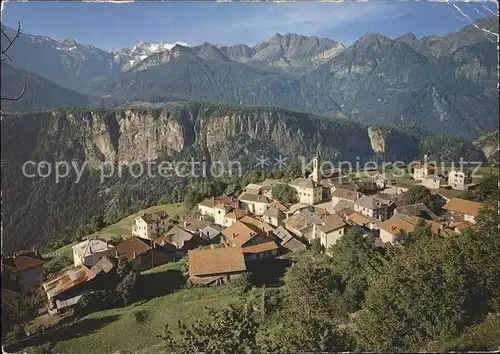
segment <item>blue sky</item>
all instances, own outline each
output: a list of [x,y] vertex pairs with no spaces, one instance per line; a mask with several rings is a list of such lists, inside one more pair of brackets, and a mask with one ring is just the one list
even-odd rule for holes
[[[217,44],[232,44],[245,43],[251,45],[260,43],[276,33],[293,33],[329,37],[348,45],[367,32],[377,32],[393,38],[412,31],[418,37],[429,35],[441,35],[458,30],[469,22],[450,4],[435,2],[404,2],[384,1],[330,3],[312,2],[279,3],[267,2],[244,3],[240,2],[150,2],[120,3],[46,2],[5,2],[2,16],[4,25],[16,27],[19,20],[24,32],[61,39],[69,38],[85,44],[91,44],[104,49],[111,50],[132,46],[136,41],[156,42],[161,41],[170,42],[181,41],[193,46],[206,41]],[[497,4],[490,2],[483,1],[476,3],[455,3],[472,19],[491,15],[490,11],[497,12]]]

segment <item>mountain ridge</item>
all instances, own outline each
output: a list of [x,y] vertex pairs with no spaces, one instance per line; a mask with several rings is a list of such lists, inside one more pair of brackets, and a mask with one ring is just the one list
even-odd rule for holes
[[[488,131],[498,129],[498,123],[494,118],[498,110],[498,93],[496,86],[498,80],[496,47],[482,31],[469,24],[459,31],[443,36],[426,37],[419,39],[409,33],[394,39],[375,33],[367,33],[347,48],[332,39],[288,34],[277,34],[257,45],[220,46],[206,42],[198,46],[188,47],[177,44],[167,50],[159,51],[137,61],[131,67],[124,71],[106,54],[90,47],[80,46],[75,60],[71,57],[75,43],[67,41],[61,59],[55,59],[53,43],[48,47],[53,62],[34,70],[35,63],[27,65],[31,71],[47,78],[57,69],[59,77],[52,82],[91,96],[101,96],[122,102],[141,100],[160,101],[203,101],[251,105],[266,105],[325,114],[343,112],[345,116],[367,124],[390,124],[403,127],[415,125],[438,132],[444,132],[473,139]],[[30,58],[44,57],[35,45],[35,53],[30,53],[18,62],[14,51],[13,66],[23,67]],[[493,31],[498,27],[493,17],[477,21]],[[81,60],[83,48],[94,56],[92,60]],[[99,60],[107,60],[106,65],[98,64]],[[84,77],[88,72],[95,72],[91,77]]]

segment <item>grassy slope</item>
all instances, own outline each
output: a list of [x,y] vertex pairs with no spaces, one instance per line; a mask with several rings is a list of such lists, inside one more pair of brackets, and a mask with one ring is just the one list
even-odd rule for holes
[[[82,353],[114,353],[118,350],[123,351],[134,351],[161,347],[161,340],[155,336],[160,335],[164,327],[168,323],[175,336],[176,332],[178,320],[190,323],[207,315],[204,307],[223,308],[237,298],[237,289],[229,284],[221,287],[194,288],[178,289],[171,293],[164,294],[175,289],[168,286],[179,280],[180,272],[184,266],[184,261],[166,264],[153,269],[143,272],[140,279],[139,287],[147,286],[154,288],[153,292],[163,291],[164,295],[137,302],[127,307],[107,310],[93,313],[81,319],[77,323],[66,329],[60,331],[45,340],[53,343],[52,352],[77,354]],[[138,311],[145,311],[149,312],[149,318],[142,323],[137,322],[134,314]],[[258,296],[260,289],[254,289],[247,293],[248,298]],[[26,349],[28,353],[36,352],[35,346]]]
[[[93,234],[89,235],[89,237],[99,237],[108,240],[117,235],[130,235],[132,226],[136,217],[140,214],[146,212],[155,212],[161,210],[165,211],[171,216],[178,215],[183,212],[183,207],[181,203],[177,204],[167,204],[155,206],[142,210],[134,214],[127,216],[116,223],[105,228]],[[66,256],[72,259],[73,258],[72,247],[79,242],[74,242],[74,243],[66,245],[50,253],[43,255],[46,257],[59,257]]]

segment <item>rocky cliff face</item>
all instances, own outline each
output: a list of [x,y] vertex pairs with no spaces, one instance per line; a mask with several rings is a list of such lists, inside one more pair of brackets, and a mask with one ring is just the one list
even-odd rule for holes
[[[60,239],[64,235],[73,240],[77,226],[87,224],[92,216],[102,214],[110,221],[132,212],[157,203],[160,198],[178,195],[174,200],[182,199],[188,181],[179,177],[165,178],[160,175],[135,177],[128,173],[101,181],[98,166],[104,162],[122,164],[148,160],[187,161],[204,159],[208,161],[239,162],[243,168],[256,168],[256,158],[263,156],[267,158],[267,166],[272,168],[279,156],[286,157],[287,165],[303,156],[310,159],[319,147],[324,160],[336,163],[341,161],[360,162],[360,166],[376,154],[387,159],[408,161],[418,158],[423,154],[456,160],[460,157],[474,161],[485,157],[481,150],[463,139],[447,139],[424,132],[407,132],[385,127],[367,127],[345,119],[320,116],[267,107],[249,107],[194,103],[162,105],[135,105],[113,109],[72,108],[42,113],[18,115],[2,114],[1,127],[2,168],[1,173],[3,213],[4,250],[29,247],[42,244],[49,239]],[[35,162],[48,161],[53,169],[56,162],[76,162],[80,167],[84,161],[88,166],[78,180],[74,171],[57,183],[52,173],[46,178],[29,178],[22,175],[23,163],[30,160]]]
[[474,145],[480,147],[483,152],[484,152],[485,156],[489,158],[500,150],[499,133],[498,129],[497,131],[492,132],[484,135],[475,141],[474,140]]
[[[23,139],[23,131],[36,126],[37,138],[27,146],[39,145],[34,149],[22,149],[25,157],[31,157],[35,152],[46,151],[44,158],[62,157],[84,161],[94,167],[103,162],[111,162],[119,164],[129,164],[136,161],[155,160],[163,156],[172,156],[189,149],[203,152],[207,159],[223,160],[244,158],[252,160],[261,155],[273,158],[282,155],[295,160],[301,156],[312,156],[319,147],[323,156],[330,161],[346,160],[351,161],[364,161],[376,155],[382,155],[389,159],[413,160],[424,154],[439,156],[440,148],[434,143],[435,151],[421,152],[421,142],[430,138],[404,131],[384,126],[367,127],[345,119],[324,117],[274,108],[248,107],[195,103],[162,105],[136,105],[107,110],[103,109],[75,108],[31,115],[5,116],[6,121],[4,134],[7,142],[3,144],[5,157],[15,153],[11,150],[20,148],[9,144]],[[471,153],[478,153],[478,148],[465,144],[471,149]]]
[[[325,158],[331,158],[353,160],[358,156],[362,160],[372,157],[373,153],[366,128],[353,122],[341,119],[324,118],[313,115],[272,108],[258,108],[232,107],[224,105],[198,104],[173,104],[156,107],[151,105],[145,106],[133,106],[109,110],[78,108],[42,113],[36,118],[37,124],[43,124],[39,133],[52,142],[51,147],[55,149],[54,156],[62,156],[86,161],[89,166],[96,167],[99,163],[110,162],[121,164],[129,164],[136,161],[155,160],[162,156],[169,156],[187,149],[194,149],[205,152],[207,158],[225,160],[245,157],[252,159],[260,155],[268,155],[272,158],[281,155],[296,159],[300,156],[312,156],[319,145]],[[21,134],[22,129],[33,122],[34,117],[25,115],[25,119],[15,119],[15,124],[5,129],[17,129],[7,134],[12,135]],[[7,155],[10,147],[6,145]],[[26,151],[29,156],[34,152]]]

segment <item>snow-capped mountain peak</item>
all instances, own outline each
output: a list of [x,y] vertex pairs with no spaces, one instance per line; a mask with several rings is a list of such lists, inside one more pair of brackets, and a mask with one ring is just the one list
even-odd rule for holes
[[115,60],[122,69],[124,71],[129,69],[137,64],[149,56],[153,54],[165,51],[172,49],[176,45],[180,45],[188,47],[189,45],[183,42],[177,42],[171,43],[165,42],[151,43],[140,41],[138,41],[134,46],[126,48],[113,52]]

